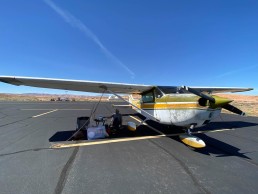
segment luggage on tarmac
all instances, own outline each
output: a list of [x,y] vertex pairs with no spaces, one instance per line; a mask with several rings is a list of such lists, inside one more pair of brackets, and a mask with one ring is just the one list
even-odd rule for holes
[[87,136],[88,140],[100,139],[105,138],[109,136],[107,132],[106,133],[106,129],[105,126],[99,126],[95,127],[91,127],[87,129]]

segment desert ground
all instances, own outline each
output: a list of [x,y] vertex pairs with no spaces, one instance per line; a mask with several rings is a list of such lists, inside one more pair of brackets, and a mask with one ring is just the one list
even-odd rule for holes
[[[74,95],[70,95],[64,94],[60,95],[40,94],[6,94],[2,93],[1,95],[0,93],[0,101],[51,101],[51,99],[57,101],[58,99],[64,102],[67,98],[69,101],[97,101],[99,100],[101,96],[92,96]],[[258,96],[245,95],[233,94],[218,94],[218,96],[225,97],[234,100],[231,105],[233,105],[244,111],[249,116],[258,116]],[[103,96],[101,101],[108,101],[108,96]],[[225,110],[225,112],[223,109],[223,112],[228,113],[230,113],[229,112]]]
[[[10,94],[0,93],[0,101],[35,101],[52,101],[50,100],[57,101],[66,101],[64,100],[73,101],[96,101],[100,99],[101,95],[99,96],[74,95],[66,94],[25,94]],[[106,96],[104,96],[103,95],[102,100],[106,101],[109,98]]]
[[[231,104],[237,107],[243,111],[246,112],[247,116],[258,116],[258,96],[243,95],[231,94],[219,94],[219,96],[228,98],[234,100]],[[225,110],[226,113],[230,113],[229,112]]]

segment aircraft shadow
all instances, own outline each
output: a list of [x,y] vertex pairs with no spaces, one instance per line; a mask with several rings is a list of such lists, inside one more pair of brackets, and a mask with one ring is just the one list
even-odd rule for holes
[[[200,138],[206,143],[206,147],[201,149],[196,149],[192,148],[194,151],[203,154],[207,155],[211,155],[212,154],[217,156],[215,157],[222,157],[235,156],[240,157],[246,159],[252,159],[246,156],[245,157],[245,153],[241,153],[239,148],[236,147],[209,136],[203,133],[201,134],[196,134],[194,135]],[[213,122],[209,124],[202,127],[197,128],[192,132],[199,131],[209,131],[222,129],[229,128],[229,129],[236,128],[234,129],[240,128],[249,127],[258,125],[257,123],[246,122],[242,121],[219,121],[217,122]],[[184,131],[179,127],[163,125],[159,123],[152,121],[147,121],[148,124],[162,132],[166,134],[172,134],[183,133]],[[178,136],[172,136],[168,138],[170,138],[181,143],[182,143]],[[141,119],[145,119],[146,118],[138,113],[134,115],[137,116]],[[144,130],[146,130],[146,125]]]
[[56,132],[53,136],[49,138],[49,142],[54,142],[67,141],[75,132],[75,130],[71,130],[73,131],[60,131]]
[[212,130],[225,129],[225,128],[229,129],[236,128],[234,129],[238,128],[242,128],[247,127],[257,126],[258,124],[256,123],[241,121],[215,121],[217,122],[212,122],[207,125],[200,127],[195,129],[194,131],[199,130],[197,131],[201,130],[205,131],[206,130]]
[[202,154],[209,155],[213,154],[217,156],[215,157],[222,157],[235,156],[247,159],[251,159],[244,154],[246,153],[241,153],[239,148],[236,147],[221,141],[217,139],[211,137],[205,134],[199,134],[195,135],[197,136],[203,140],[206,144],[206,147],[202,149],[195,149],[195,151]]
[[[194,151],[208,156],[215,155],[215,157],[224,157],[235,156],[246,159],[250,159],[251,161],[251,158],[250,158],[245,155],[247,153],[241,153],[239,148],[236,147],[228,144],[219,140],[208,136],[209,135],[203,134],[196,134],[194,135],[200,138],[206,143],[206,147],[201,149],[189,148],[192,149]],[[181,143],[182,143],[177,135],[172,137],[168,137],[170,138]]]
[[[244,154],[246,153],[241,153],[239,148],[233,146],[219,140],[211,137],[205,134],[194,134],[202,139],[206,143],[206,147],[201,149],[197,149],[191,148],[196,152],[210,156],[212,154],[217,156],[215,157],[220,157],[235,156],[247,159],[251,159]],[[237,121],[221,121],[219,122],[213,122],[205,126],[197,128],[192,132],[197,131],[215,130],[229,128],[242,128],[247,127],[254,126],[258,125],[258,124],[249,122]],[[118,131],[117,133],[110,135],[109,139],[116,138],[136,137],[145,136],[152,136],[159,135],[159,133],[151,129],[144,125],[140,125],[135,132],[129,131],[125,126]],[[165,134],[171,134],[184,133],[181,127],[170,126],[161,124],[154,121],[146,121],[147,124],[151,126]],[[53,136],[49,138],[49,142],[55,142],[66,141],[75,133],[75,129],[70,131],[62,131],[56,132]],[[138,113],[132,114],[123,114],[123,116],[135,116],[144,121],[145,117]],[[182,143],[178,136],[172,136],[168,138],[170,138],[181,143]],[[85,136],[85,138],[81,140],[88,140]],[[85,135],[86,136],[86,132]]]
[[[139,126],[135,132],[129,131],[126,126],[123,126],[120,130],[115,133],[110,134],[109,138],[107,139],[118,138],[134,137],[147,136],[157,135],[159,134],[151,130],[146,130],[146,126]],[[55,142],[68,141],[73,135],[76,131],[74,130],[70,130],[72,131],[60,131],[56,132],[53,136],[49,138],[49,142]],[[83,133],[83,137],[77,140],[87,140],[87,136],[86,131]]]

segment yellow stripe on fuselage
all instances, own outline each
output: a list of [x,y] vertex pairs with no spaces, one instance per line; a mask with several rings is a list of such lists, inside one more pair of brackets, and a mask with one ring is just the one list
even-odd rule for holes
[[145,109],[176,109],[193,108],[204,108],[202,107],[197,103],[168,103],[170,104],[164,103],[145,103],[140,105],[140,108]]

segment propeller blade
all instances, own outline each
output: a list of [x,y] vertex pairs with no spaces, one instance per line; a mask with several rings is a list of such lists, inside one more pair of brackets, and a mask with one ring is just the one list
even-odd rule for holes
[[239,115],[244,116],[247,114],[234,106],[229,104],[227,104],[221,107],[229,111]]
[[211,96],[205,94],[199,91],[189,87],[183,86],[182,87],[183,89],[188,91],[196,95],[206,99],[214,103],[215,101],[215,99]]
[[216,96],[213,97],[209,95],[207,95],[199,91],[189,87],[183,86],[182,85],[182,89],[183,89],[192,93],[203,98],[204,99],[208,100],[212,103],[210,103],[210,107],[214,108],[221,107],[229,111],[239,115],[244,116],[247,114],[234,106],[229,104],[229,103],[233,101],[228,99]]

